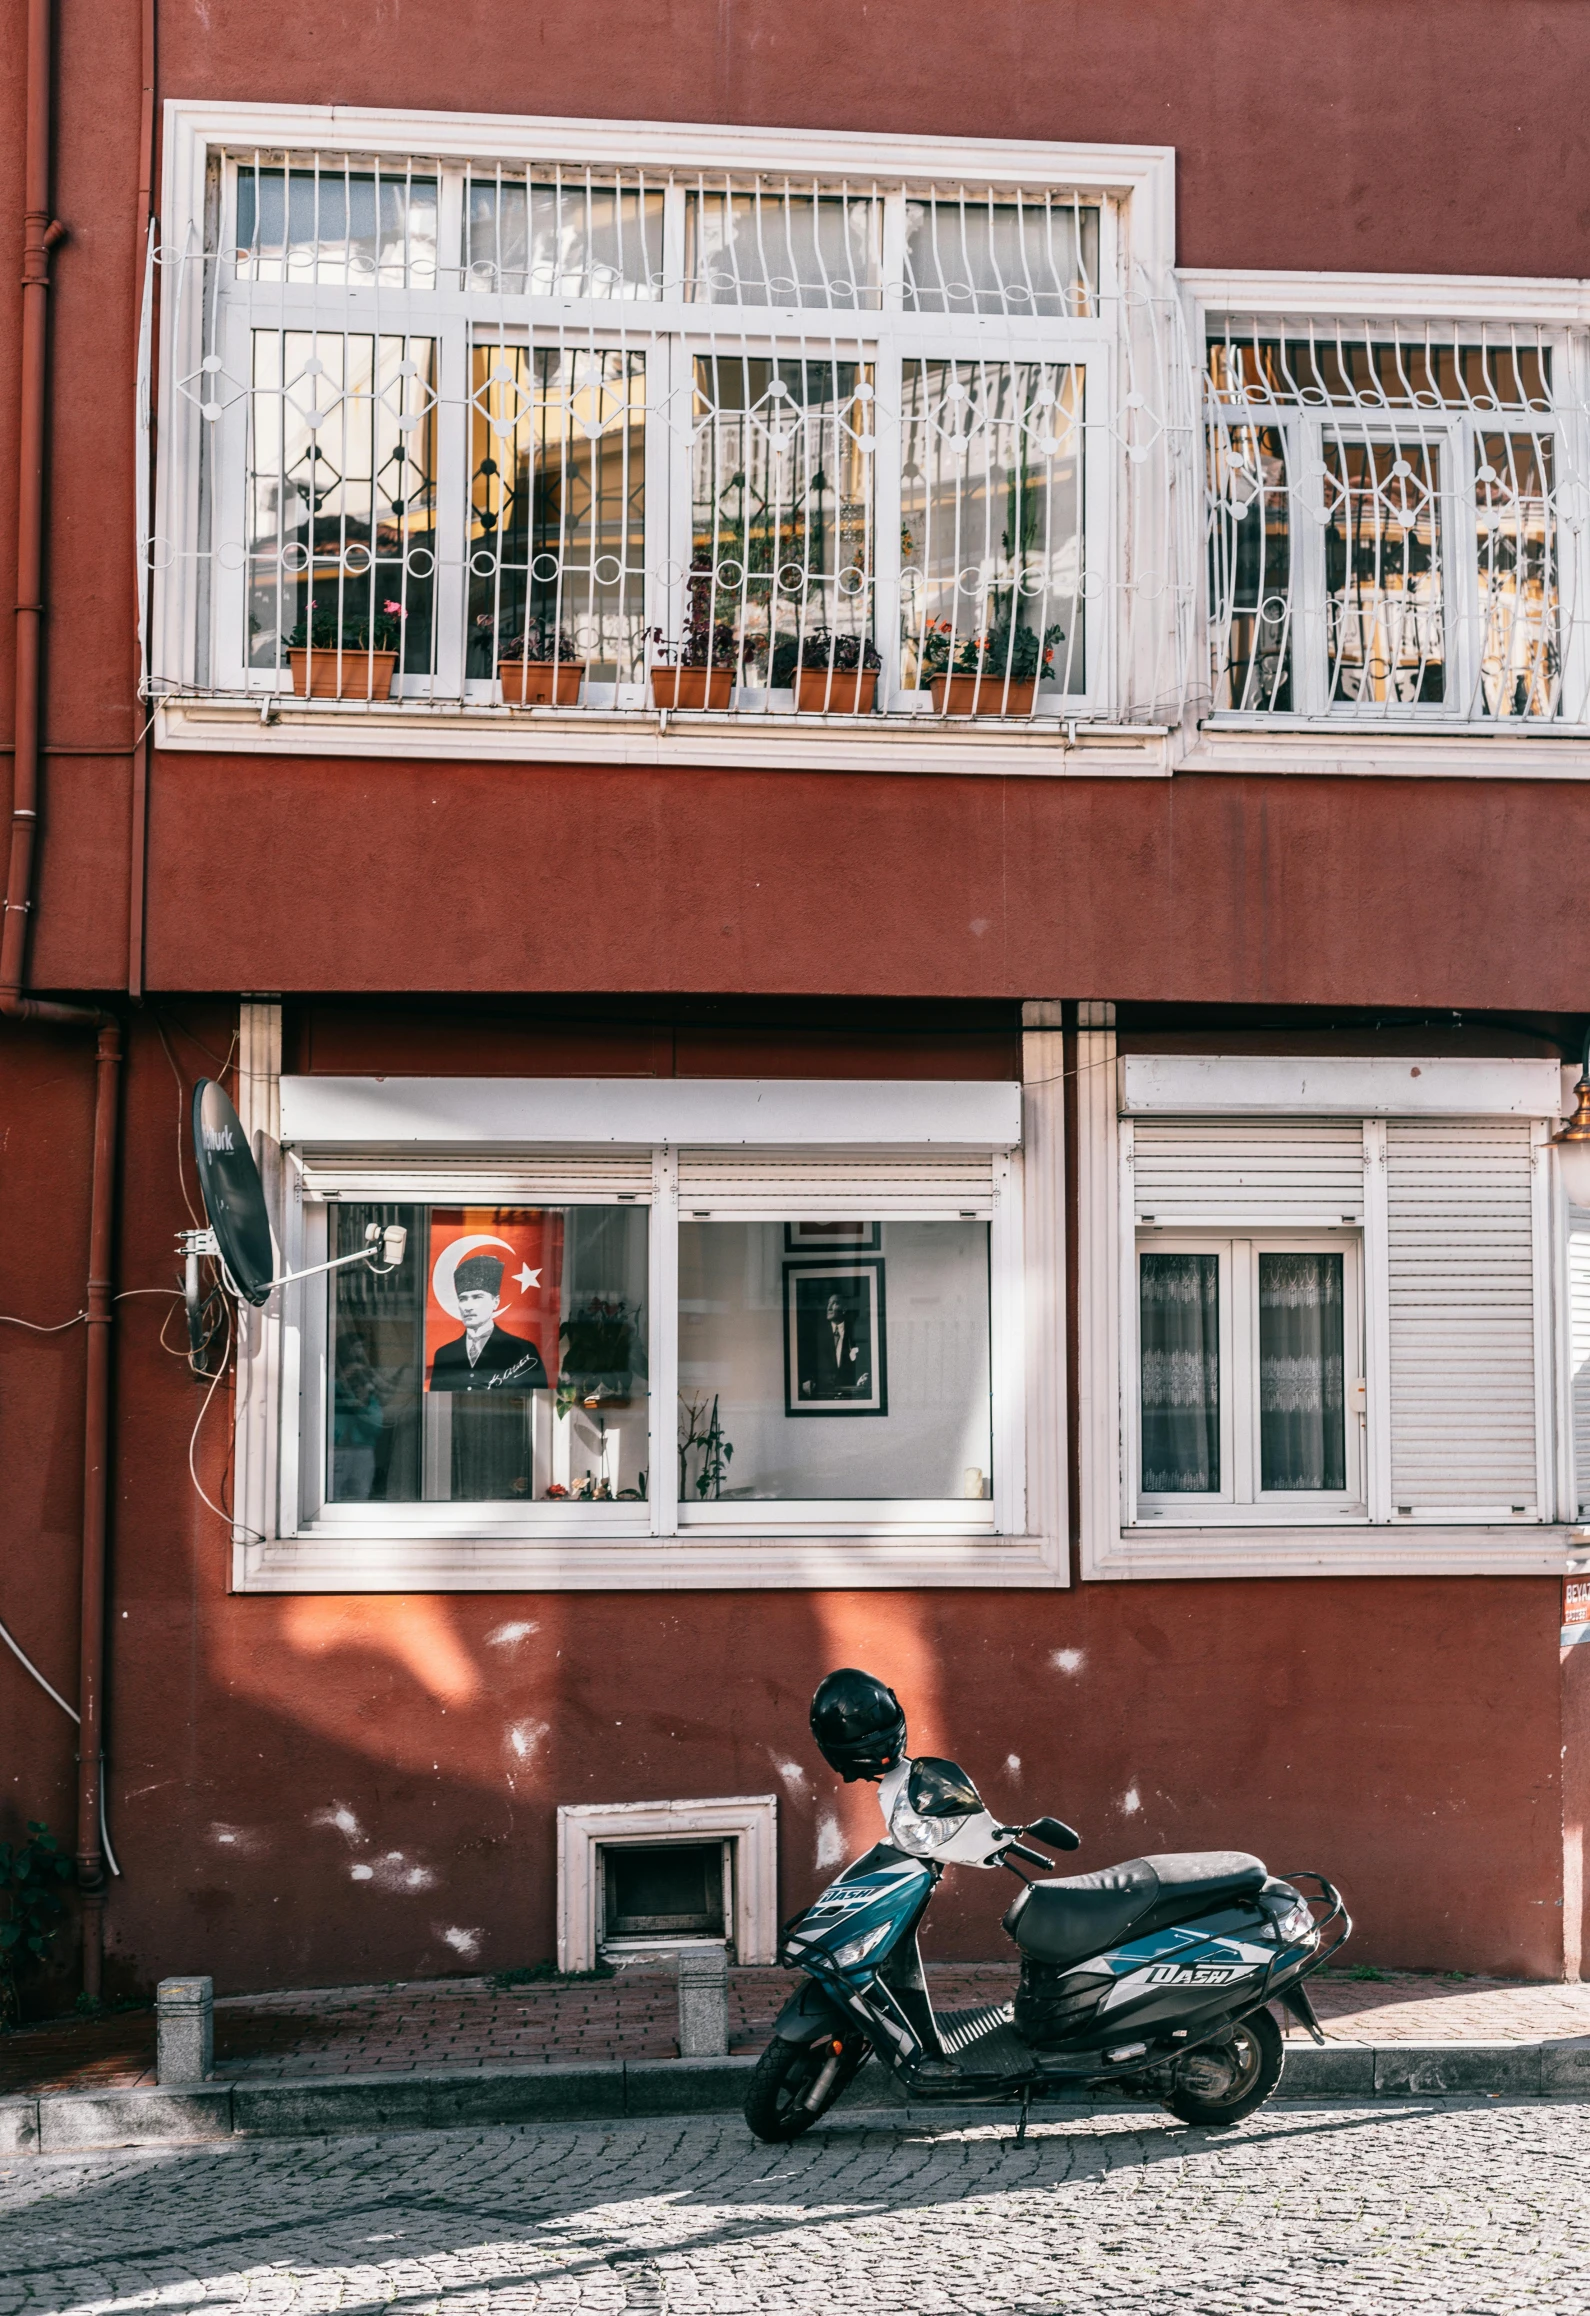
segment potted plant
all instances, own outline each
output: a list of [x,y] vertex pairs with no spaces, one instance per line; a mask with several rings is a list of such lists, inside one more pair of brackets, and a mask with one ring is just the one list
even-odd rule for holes
[[774,646],[771,681],[775,688],[794,688],[798,712],[840,712],[869,715],[874,712],[881,657],[870,637],[834,631],[824,626],[809,631],[803,638],[784,636]]
[[932,689],[935,711],[941,715],[1030,715],[1041,674],[1051,670],[1057,645],[1064,642],[1064,629],[1056,622],[1041,634],[1025,626],[1012,626],[1009,610],[1004,610],[985,633],[956,639],[952,621],[929,622],[919,657],[919,686],[925,681]]
[[654,703],[660,708],[723,709],[730,707],[736,674],[755,646],[742,644],[734,622],[712,618],[713,573],[708,570],[693,570],[686,579],[689,604],[684,637],[676,649],[668,645],[661,628],[650,630],[650,641],[672,653],[671,659],[653,664],[651,674]]
[[567,629],[557,626],[551,618],[539,621],[531,617],[521,631],[503,640],[498,646],[497,671],[505,704],[523,706],[577,706],[586,668]]
[[405,612],[399,600],[387,600],[367,619],[341,614],[336,606],[322,606],[311,597],[304,613],[287,638],[287,652],[295,692],[306,697],[383,700],[389,696],[399,656]]

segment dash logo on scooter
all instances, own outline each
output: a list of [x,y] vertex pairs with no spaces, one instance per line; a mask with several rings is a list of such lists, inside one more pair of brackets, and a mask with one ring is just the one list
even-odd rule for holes
[[[1282,2034],[1269,2005],[1277,2001],[1322,2041],[1304,1981],[1344,1944],[1352,1923],[1334,1886],[1312,1871],[1274,1877],[1248,1852],[1176,1853],[1139,1858],[1083,1876],[1057,1877],[1042,1850],[1074,1850],[1082,1837],[1053,1816],[1010,1827],[995,1823],[968,1774],[950,1760],[906,1755],[906,1718],[893,1691],[869,1673],[844,1668],[822,1681],[811,1704],[811,1730],[825,1761],[845,1779],[876,1782],[887,1837],[854,1861],[782,1934],[781,1959],[804,1974],[755,2070],[744,2110],[754,2134],[775,2143],[805,2132],[841,2094],[873,2051],[916,2099],[1019,2101],[1023,2131],[1030,2102],[1064,2089],[1107,2084],[1159,2098],[1184,2121],[1223,2125],[1247,2116],[1275,2091],[1283,2066]],[[1021,1959],[1013,2002],[935,2014],[922,1967],[917,1933],[946,1866],[1007,1867],[1024,1884],[1003,1918]]]

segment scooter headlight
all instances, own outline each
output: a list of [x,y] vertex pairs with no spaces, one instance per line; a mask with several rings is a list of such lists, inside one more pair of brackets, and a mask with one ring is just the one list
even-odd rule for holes
[[888,1935],[892,1925],[886,1921],[862,1936],[834,1950],[831,1959],[838,1968],[845,1969],[855,1967],[875,1951]]
[[929,1853],[952,1838],[964,1820],[954,1817],[926,1817],[912,1808],[906,1791],[902,1790],[894,1805],[889,1822],[890,1839],[895,1846],[909,1853],[920,1855]]

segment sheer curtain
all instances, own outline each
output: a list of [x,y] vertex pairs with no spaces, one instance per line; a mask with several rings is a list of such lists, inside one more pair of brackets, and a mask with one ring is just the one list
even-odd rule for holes
[[1215,1253],[1144,1254],[1140,1256],[1141,1423],[1141,1487],[1145,1493],[1218,1493],[1221,1486],[1219,1427],[1219,1258]]
[[1261,1489],[1268,1491],[1325,1491],[1345,1489],[1344,1309],[1343,1258],[1339,1253],[1259,1253]]

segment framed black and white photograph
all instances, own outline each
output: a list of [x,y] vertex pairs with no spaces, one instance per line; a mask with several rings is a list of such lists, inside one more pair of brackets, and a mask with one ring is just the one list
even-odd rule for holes
[[811,1220],[786,1223],[784,1227],[785,1253],[823,1256],[844,1253],[880,1252],[881,1248],[881,1223],[849,1220]]
[[789,1416],[887,1415],[883,1257],[874,1257],[816,1264],[786,1263],[783,1271],[786,1411]]

